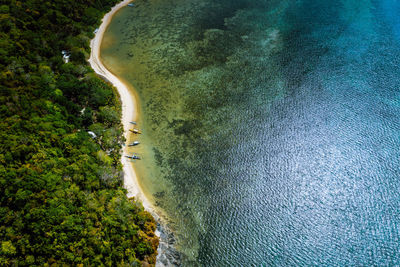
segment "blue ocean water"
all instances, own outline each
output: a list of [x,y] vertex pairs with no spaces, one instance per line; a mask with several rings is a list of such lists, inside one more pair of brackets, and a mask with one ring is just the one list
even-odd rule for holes
[[[159,206],[171,215],[183,266],[400,266],[400,2],[395,0],[364,0],[318,1],[314,0],[249,2],[245,1],[199,1],[139,2],[137,11],[125,10],[110,28],[109,36],[118,32],[129,36],[105,49],[103,55],[106,62],[120,61],[127,65],[124,47],[135,54],[150,55],[148,60],[143,56],[130,62],[137,68],[114,71],[136,85],[143,104],[143,125],[147,132],[155,163],[161,174],[153,179],[168,181],[169,188],[154,194]],[[181,14],[195,5],[197,12]],[[153,15],[159,17],[151,20],[151,26],[144,23]]]

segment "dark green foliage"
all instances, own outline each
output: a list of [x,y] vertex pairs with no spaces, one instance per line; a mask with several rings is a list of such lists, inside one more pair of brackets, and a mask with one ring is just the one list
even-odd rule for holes
[[[103,14],[119,0],[98,0],[76,1],[55,0],[51,1],[31,0],[22,1],[4,0],[0,6],[0,187],[0,266],[63,265],[83,265],[88,266],[113,265],[134,265],[143,261],[154,264],[158,239],[154,236],[155,221],[137,202],[128,199],[122,186],[122,173],[119,153],[123,140],[120,122],[120,106],[117,95],[113,88],[95,75],[86,62],[89,51],[88,41],[93,37],[93,32]],[[64,63],[61,50],[70,52],[70,63]],[[95,133],[97,138],[92,138],[88,133],[89,129]]]

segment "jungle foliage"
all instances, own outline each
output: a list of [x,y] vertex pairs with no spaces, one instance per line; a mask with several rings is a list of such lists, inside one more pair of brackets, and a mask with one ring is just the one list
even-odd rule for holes
[[[154,234],[156,221],[135,200],[126,198],[126,192],[122,187],[122,171],[119,152],[123,141],[120,119],[120,105],[117,93],[111,86],[96,76],[86,62],[90,51],[89,42],[102,16],[119,0],[43,0],[0,0],[0,7],[0,216],[0,266],[69,265],[116,266],[154,264],[158,239]],[[62,50],[71,55],[67,64],[63,59]],[[96,137],[89,135],[91,130]]]

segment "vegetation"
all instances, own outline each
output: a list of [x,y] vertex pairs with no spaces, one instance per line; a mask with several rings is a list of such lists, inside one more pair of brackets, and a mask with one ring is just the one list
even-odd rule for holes
[[[118,97],[113,88],[95,75],[86,62],[89,52],[89,42],[101,18],[118,0],[78,0],[74,1],[58,0],[1,0],[0,7],[0,148],[0,266],[63,265],[150,265],[154,264],[158,240],[154,233],[155,221],[135,200],[126,198],[126,192],[122,187],[122,175],[119,152],[123,141],[121,124],[119,119],[121,111]],[[67,64],[63,59],[62,50],[71,55]],[[89,130],[96,134],[91,136]]]

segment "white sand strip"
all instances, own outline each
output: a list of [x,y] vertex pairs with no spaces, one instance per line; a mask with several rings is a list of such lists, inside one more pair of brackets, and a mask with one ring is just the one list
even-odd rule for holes
[[[97,74],[104,77],[116,87],[120,95],[122,104],[122,122],[124,129],[124,137],[128,140],[129,129],[133,126],[129,121],[136,121],[137,117],[137,103],[134,94],[129,90],[127,86],[108,70],[103,64],[100,59],[100,49],[104,33],[110,22],[114,14],[121,8],[133,1],[131,0],[125,0],[115,6],[103,17],[102,22],[93,40],[92,38],[90,45],[91,47],[91,54],[89,60],[91,66]],[[134,196],[137,199],[141,201],[146,209],[154,213],[154,211],[150,203],[141,189],[139,184],[137,175],[132,165],[133,163],[128,160],[124,155],[128,154],[127,145],[123,148],[121,160],[123,166],[124,176],[124,186],[128,192],[127,196],[130,197]]]

